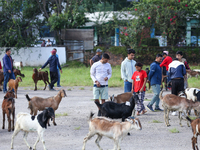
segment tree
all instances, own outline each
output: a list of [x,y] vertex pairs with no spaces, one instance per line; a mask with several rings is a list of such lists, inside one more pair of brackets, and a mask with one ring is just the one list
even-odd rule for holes
[[132,47],[137,47],[143,38],[141,33],[145,30],[143,29],[148,29],[149,33],[147,34],[151,34],[150,29],[154,28],[158,31],[160,31],[163,37],[167,37],[167,44],[172,46],[176,44],[179,39],[178,39],[181,35],[185,35],[186,29],[180,27],[186,27],[186,22],[188,18],[193,17],[193,18],[198,17],[198,12],[200,7],[198,4],[198,0],[163,0],[162,1],[158,0],[144,0],[143,2],[137,3],[133,3],[133,7],[129,9],[129,13],[133,16],[134,16],[134,19],[130,18],[127,22],[126,24],[126,28],[122,31],[121,35],[122,43],[124,43]]
[[39,35],[35,34],[35,29],[39,29],[39,24],[40,26],[41,22],[38,16],[41,13],[35,8],[37,7],[37,3],[32,1],[33,0],[25,0],[27,1],[20,0],[10,1],[0,0],[0,6],[2,9],[0,12],[0,27],[1,25],[0,32],[0,39],[1,37],[0,43],[0,47],[18,47],[16,48],[31,46],[31,44],[35,43],[35,41],[38,36]]

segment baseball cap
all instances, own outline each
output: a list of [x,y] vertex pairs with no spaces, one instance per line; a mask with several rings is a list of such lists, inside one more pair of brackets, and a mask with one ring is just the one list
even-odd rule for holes
[[56,51],[54,50],[51,51],[52,54],[56,54]]
[[101,49],[97,49],[96,52],[102,52],[102,50]]
[[162,52],[168,55],[169,52],[168,51],[164,51]]

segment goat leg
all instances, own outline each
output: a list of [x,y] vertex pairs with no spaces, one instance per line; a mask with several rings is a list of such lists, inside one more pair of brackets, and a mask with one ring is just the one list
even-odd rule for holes
[[5,129],[5,112],[3,112],[3,124],[2,129]]
[[25,142],[29,149],[32,149],[28,143],[27,140],[28,132],[24,132],[23,138]]
[[14,137],[18,134],[20,130],[17,123],[16,124],[15,129],[11,139],[11,149],[13,149],[13,145]]
[[96,144],[100,150],[104,150],[100,147],[99,143],[102,138],[102,136],[98,134],[97,139],[95,141]]
[[35,87],[34,91],[37,91],[37,82],[35,80]]
[[56,126],[57,125],[55,121],[55,117],[54,116],[53,121],[54,126]]
[[43,90],[45,90],[47,85],[46,81],[43,80],[45,84],[45,86]]
[[15,110],[14,108],[12,115],[12,131],[14,131],[14,122],[15,114]]
[[169,121],[169,112],[170,112],[168,108],[167,111],[167,126],[170,126]]
[[40,139],[40,136],[38,135],[37,139],[34,145],[33,144],[33,149],[36,149],[36,146]]
[[10,112],[7,113],[8,126],[8,132],[12,131],[11,130],[11,123]]

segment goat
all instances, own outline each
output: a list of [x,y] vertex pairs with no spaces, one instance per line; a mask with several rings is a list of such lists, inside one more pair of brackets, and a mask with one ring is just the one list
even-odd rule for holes
[[[165,123],[167,127],[170,126],[169,121],[169,112],[172,111],[178,111],[179,113],[180,124],[182,127],[181,120],[182,120],[181,113],[183,112],[186,117],[185,111],[184,113],[184,110],[186,110],[186,112],[190,111],[192,108],[198,110],[199,112],[200,108],[200,102],[194,102],[187,99],[186,98],[177,96],[173,94],[168,94],[163,97],[162,96],[163,90],[162,90],[159,95],[159,98],[162,100],[164,109],[164,117]],[[189,126],[189,122],[187,122],[188,127]]]
[[[44,98],[38,97],[37,96],[30,98],[27,93],[26,96],[26,97],[29,102],[29,107],[28,107],[30,110],[30,114],[36,116],[37,114],[38,109],[40,111],[45,109],[45,107],[51,107],[55,110],[53,111],[57,110],[60,103],[62,99],[62,97],[66,97],[67,96],[65,90],[63,89],[61,90],[60,90],[56,96],[53,96],[48,98]],[[54,117],[53,124],[56,125],[55,120],[55,119]],[[49,123],[48,124],[49,126]]]
[[20,71],[22,67],[23,70],[23,65],[22,61],[18,62],[15,62],[13,59],[13,66],[15,66],[16,70],[18,67]]
[[9,89],[10,90],[14,89],[15,93],[15,98],[17,98],[17,91],[19,84],[19,82],[23,82],[22,81],[21,77],[17,77],[17,79],[13,80],[14,79],[10,79],[8,83]]
[[[14,72],[15,77],[18,75],[22,77],[25,77],[25,75],[20,73],[22,72],[21,71],[17,69],[14,69],[13,74]],[[3,80],[4,82],[4,77],[3,72],[0,72],[0,91],[2,91],[1,87],[2,85]]]
[[161,91],[163,88],[163,82],[164,84],[166,92],[167,90],[167,75],[162,75],[162,79],[161,83],[162,81],[161,86]]
[[187,76],[188,78],[192,77],[196,77],[197,78],[200,74],[200,72],[196,71],[191,71],[193,70],[189,71],[191,70],[187,71],[185,72],[187,72]]
[[103,116],[108,117],[114,119],[122,118],[122,122],[126,120],[124,119],[130,116],[131,116],[133,110],[135,106],[136,101],[140,100],[139,99],[138,95],[135,95],[131,97],[130,100],[125,103],[122,103],[120,104],[109,101],[106,102],[102,104],[98,103],[100,102],[95,101],[95,103],[100,110],[101,111],[100,116]]
[[41,113],[33,119],[31,115],[27,113],[18,113],[17,118],[17,119],[14,132],[12,136],[11,143],[11,149],[13,149],[13,145],[14,137],[18,134],[20,130],[24,131],[24,135],[23,138],[25,142],[29,149],[32,149],[28,143],[27,141],[27,137],[29,132],[37,132],[38,134],[38,136],[36,142],[33,147],[34,150],[36,149],[36,145],[39,141],[41,139],[43,146],[44,150],[46,150],[45,142],[43,138],[43,134],[45,130],[47,127],[47,122],[50,118],[53,119],[55,118],[54,110],[50,107],[48,108],[47,108]]
[[5,114],[7,115],[8,125],[8,132],[12,131],[11,130],[11,114],[12,116],[12,130],[14,130],[14,126],[15,110],[15,100],[13,99],[15,95],[14,94],[12,91],[8,91],[4,97],[4,99],[2,103],[2,108],[3,120],[3,124],[2,129],[5,129]]
[[114,150],[120,150],[120,146],[119,144],[125,135],[131,130],[135,128],[137,130],[142,130],[142,127],[140,122],[138,118],[130,117],[125,120],[125,122],[122,122],[114,121],[110,119],[103,117],[97,117],[93,119],[92,118],[94,114],[92,113],[90,114],[89,127],[89,132],[85,138],[84,139],[82,150],[85,150],[85,146],[87,141],[92,137],[97,134],[97,138],[95,142],[99,149],[102,150],[102,149],[99,144],[99,143],[103,136],[105,136],[114,140]]
[[32,78],[35,84],[35,87],[34,91],[38,90],[37,89],[37,84],[38,80],[43,80],[43,81],[45,84],[45,86],[43,90],[45,90],[48,82],[49,85],[50,83],[49,82],[48,73],[46,70],[45,72],[43,71],[38,72],[38,71],[35,67],[33,70],[34,74],[33,72]]

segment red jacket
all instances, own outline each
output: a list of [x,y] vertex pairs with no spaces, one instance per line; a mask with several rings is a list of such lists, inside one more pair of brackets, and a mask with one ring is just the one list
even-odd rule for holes
[[0,60],[0,69],[2,69],[1,62]]
[[167,71],[168,71],[168,67],[169,69],[168,65],[172,62],[172,58],[169,56],[167,56],[160,65],[160,67],[161,67],[165,66]]

